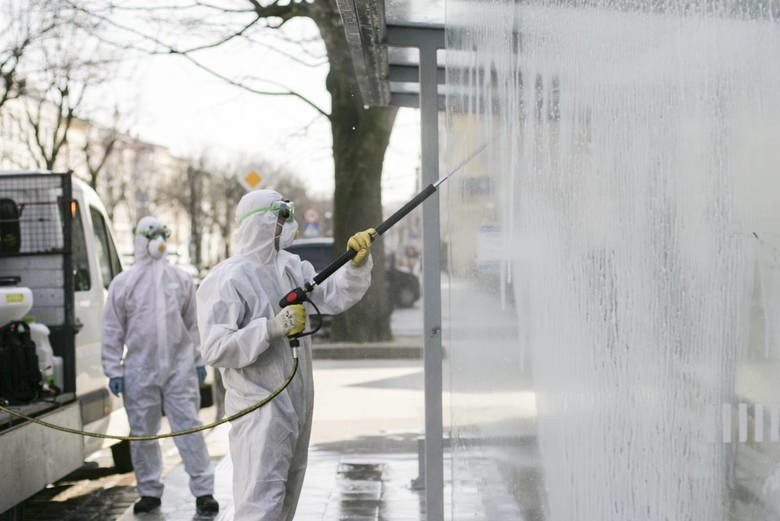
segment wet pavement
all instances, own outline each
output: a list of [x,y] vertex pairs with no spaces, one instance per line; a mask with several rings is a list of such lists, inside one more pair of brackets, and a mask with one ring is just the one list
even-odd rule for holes
[[[411,452],[346,454],[314,446],[310,451],[308,467],[295,521],[376,521],[380,520],[415,521],[425,519],[421,512],[421,492],[412,489],[411,481],[417,474],[417,455]],[[154,512],[135,515],[130,504],[116,521],[198,521],[210,519],[228,521],[233,519],[232,490],[232,466],[228,455],[215,460],[215,497],[220,503],[220,512],[215,516],[196,515],[194,500],[188,489],[188,477],[180,463],[166,475],[161,508]],[[227,443],[228,428],[221,427],[210,433],[208,441],[210,449]],[[352,448],[361,453],[365,442],[358,441]],[[341,444],[343,450],[350,444]]]
[[[299,521],[374,520],[416,521],[424,519],[423,508],[424,492],[412,489],[412,480],[418,476],[417,440],[422,434],[424,422],[422,382],[422,365],[413,346],[419,340],[408,336],[405,341],[411,347],[405,350],[408,356],[386,359],[382,353],[388,348],[364,350],[362,355],[352,346],[328,346],[332,356],[315,356],[315,414],[308,468],[295,519]],[[162,440],[165,488],[161,508],[156,512],[134,515],[131,506],[137,499],[134,473],[118,473],[113,464],[109,446],[94,454],[83,468],[25,502],[23,519],[31,521],[125,521],[233,519],[232,496],[232,467],[228,453],[228,424],[206,432],[206,440],[216,471],[215,496],[222,506],[217,517],[198,516],[188,486],[188,479],[172,440]],[[201,421],[214,421],[215,408],[201,409]],[[335,352],[339,348],[348,350],[351,356],[342,356]]]
[[[353,345],[328,345],[328,350],[314,355],[315,411],[308,467],[295,521],[424,521],[424,491],[415,489],[411,483],[418,477],[418,439],[423,435],[424,417],[423,372],[418,347],[423,340],[414,337],[415,316],[394,323],[396,345],[359,349]],[[222,507],[216,516],[198,516],[177,450],[171,440],[162,440],[165,489],[160,509],[153,513],[134,515],[131,505],[137,500],[134,473],[117,473],[108,447],[94,454],[83,468],[24,503],[24,519],[30,521],[187,521],[214,519],[228,521],[233,519],[232,490],[232,467],[228,453],[227,437],[229,426],[223,425],[206,433],[208,448],[215,465],[215,496]],[[444,491],[445,510],[455,520],[488,521],[488,517],[474,513],[489,511],[480,506],[486,496],[477,484],[458,482],[458,513],[450,502],[453,494],[451,483],[447,480]],[[200,410],[203,423],[214,421],[215,407]],[[387,351],[402,344],[404,356],[387,357]],[[494,492],[492,502],[498,505],[506,504],[506,494]],[[450,462],[445,458],[445,480],[451,479]],[[418,309],[404,310],[408,315],[421,313]],[[470,472],[457,472],[462,477]]]
[[[423,407],[421,364],[418,359],[392,360],[365,358],[357,360],[330,359],[315,361],[315,413],[308,466],[295,521],[380,521],[423,521],[422,505],[424,492],[412,489],[412,480],[418,476],[417,439],[422,435]],[[185,521],[212,519],[228,521],[233,519],[232,496],[232,466],[228,452],[228,425],[223,425],[207,434],[207,443],[215,465],[215,496],[222,508],[215,517],[196,516],[194,500],[188,489],[188,477],[178,461],[165,475],[165,488],[160,511],[136,516],[130,504],[117,521]],[[164,455],[178,457],[174,447],[168,447]]]

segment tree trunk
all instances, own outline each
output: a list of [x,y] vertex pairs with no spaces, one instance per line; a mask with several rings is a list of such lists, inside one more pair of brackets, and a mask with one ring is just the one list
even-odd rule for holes
[[189,252],[191,257],[190,262],[195,265],[198,269],[202,269],[201,229],[200,215],[202,211],[200,205],[200,201],[202,197],[202,185],[204,173],[195,167],[188,166],[189,197],[188,206],[188,210],[190,218],[190,248]]
[[[335,183],[333,216],[335,255],[345,251],[347,239],[354,233],[376,225],[382,221],[381,179],[383,162],[397,110],[393,107],[363,107],[349,49],[339,13],[331,2],[325,1],[312,5],[312,17],[319,29],[326,46],[330,67],[327,83],[332,102],[331,114],[332,148],[335,170]],[[386,295],[384,248],[381,239],[372,245],[373,266],[371,286],[361,302],[334,319],[330,338],[334,341],[379,341],[391,339],[390,322],[391,305]]]

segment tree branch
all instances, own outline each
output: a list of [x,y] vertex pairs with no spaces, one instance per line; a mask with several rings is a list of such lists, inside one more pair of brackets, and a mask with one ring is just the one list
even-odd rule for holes
[[37,151],[32,147],[32,143],[28,140],[26,142],[27,147],[32,156],[34,157],[39,154],[43,160],[45,165],[47,156],[44,144],[42,143],[40,118],[44,101],[42,97],[38,99],[37,109],[38,119],[34,118],[28,107],[26,110],[28,121],[33,131],[33,136],[34,142],[37,147]]
[[252,20],[243,26],[240,30],[229,35],[217,41],[211,43],[189,48],[180,52],[184,54],[191,53],[198,51],[217,47],[241,36],[258,22],[261,18],[257,16]]
[[277,25],[269,25],[269,27],[277,29],[281,27],[288,21],[296,17],[308,17],[310,12],[310,5],[299,0],[290,0],[286,5],[280,5],[278,0],[266,6],[261,5],[258,0],[248,0],[254,11],[259,17],[266,18],[280,18],[282,22]]
[[[292,96],[298,98],[326,118],[330,119],[330,114],[303,95],[296,91],[290,90],[280,92],[278,91],[265,91],[254,88],[228,77],[213,70],[196,60],[191,55],[180,53],[172,49],[170,54],[175,54],[181,56],[189,61],[202,70],[232,85],[256,94],[274,96]],[[269,80],[264,80],[269,83],[278,85],[284,88],[285,87]]]
[[[300,93],[278,84],[279,86],[288,89],[284,91],[267,91],[256,89],[226,76],[206,66],[191,56],[188,51],[175,49],[158,38],[144,33],[136,29],[119,23],[106,16],[93,13],[71,2],[70,4],[73,8],[91,16],[95,16],[109,24],[119,29],[135,35],[166,49],[168,54],[181,56],[197,67],[215,77],[224,81],[229,84],[259,95],[280,96],[293,96],[304,102],[324,117],[330,119],[330,115],[315,103]],[[264,7],[255,0],[248,0],[252,5],[257,16],[242,32],[256,23],[259,18],[270,17],[281,18],[285,21],[297,16],[305,16],[309,11],[308,4],[291,2],[283,6],[276,3]]]
[[120,3],[112,6],[112,9],[130,12],[133,11],[147,12],[160,11],[181,11],[201,8],[205,8],[215,10],[222,12],[243,13],[249,13],[254,12],[254,9],[230,9],[207,3],[207,2],[196,1],[191,4],[185,5],[177,5],[173,4],[167,5],[152,4],[148,5],[126,6]]
[[68,133],[74,117],[74,106],[71,102],[70,84],[69,86],[70,77],[66,75],[66,83],[64,87],[58,87],[57,90],[60,97],[58,104],[58,112],[56,116],[56,122],[52,133],[50,154],[46,161],[48,170],[53,168],[61,149],[67,141]]
[[114,148],[118,141],[119,135],[115,128],[113,127],[103,139],[101,144],[102,150],[102,154],[96,166],[93,163],[92,149],[94,144],[91,139],[87,138],[82,148],[84,154],[86,167],[90,177],[90,186],[97,191],[97,183],[98,177],[112,153]]
[[289,52],[264,42],[260,42],[251,38],[250,36],[244,35],[244,39],[251,44],[261,45],[273,52],[277,53],[295,62],[308,67],[319,67],[328,63],[327,55],[316,55],[302,48],[302,51],[310,57],[320,61],[312,63],[307,62]]

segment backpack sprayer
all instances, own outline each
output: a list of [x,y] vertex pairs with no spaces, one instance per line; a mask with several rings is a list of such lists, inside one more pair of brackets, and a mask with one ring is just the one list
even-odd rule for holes
[[[292,380],[298,369],[298,338],[313,334],[317,329],[288,337],[293,351],[293,366],[289,375],[279,388],[254,405],[218,421],[192,429],[152,435],[136,436],[126,436],[89,432],[57,425],[34,418],[0,405],[0,410],[42,426],[69,433],[98,438],[128,441],[140,441],[167,438],[200,432],[237,419],[254,411],[267,404],[284,390]],[[370,236],[373,242],[435,192],[440,185],[486,148],[487,142],[479,147],[434,183],[427,186],[402,207],[375,228],[376,233]],[[307,294],[329,277],[345,264],[355,257],[357,250],[349,249],[337,258],[302,286],[288,292],[279,302],[280,308],[309,301]]]

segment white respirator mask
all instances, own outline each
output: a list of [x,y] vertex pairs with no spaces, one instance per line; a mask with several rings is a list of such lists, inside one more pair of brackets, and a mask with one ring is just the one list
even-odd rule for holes
[[159,236],[151,240],[150,239],[147,249],[149,254],[153,259],[158,260],[162,258],[165,254],[167,249],[165,238]]
[[298,235],[298,225],[295,220],[291,220],[284,223],[279,238],[279,248],[283,249],[291,245],[293,241]]

